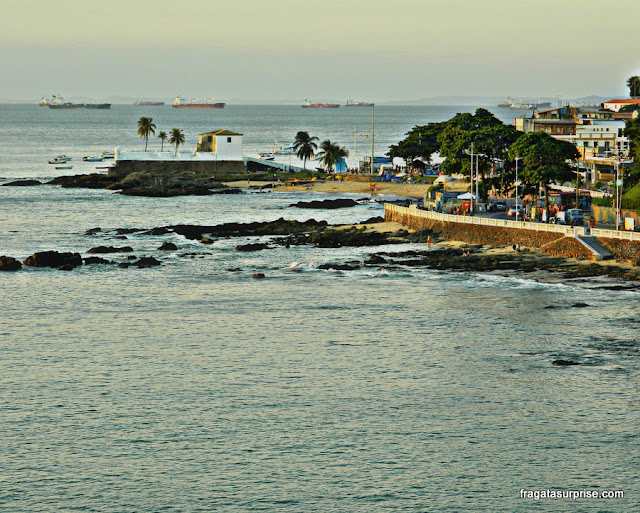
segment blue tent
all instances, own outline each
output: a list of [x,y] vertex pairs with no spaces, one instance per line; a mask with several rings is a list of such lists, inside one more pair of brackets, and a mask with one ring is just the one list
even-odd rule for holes
[[335,172],[338,173],[342,173],[347,171],[347,166],[344,158],[341,158],[335,165]]

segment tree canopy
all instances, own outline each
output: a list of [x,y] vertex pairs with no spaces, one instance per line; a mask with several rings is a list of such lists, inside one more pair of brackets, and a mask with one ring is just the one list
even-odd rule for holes
[[342,158],[348,157],[349,153],[347,149],[331,142],[329,139],[322,142],[320,147],[321,151],[318,155],[322,157],[321,161],[329,172]]
[[533,132],[522,135],[509,149],[509,154],[512,159],[519,158],[523,159],[519,178],[532,186],[542,184],[545,190],[545,203],[548,210],[548,185],[552,182],[562,182],[573,179],[574,173],[568,161],[580,159],[580,153],[572,143],[556,139],[544,132]]
[[428,125],[416,126],[413,129],[406,133],[406,137],[396,145],[391,145],[387,155],[391,158],[400,157],[408,161],[411,161],[417,158],[421,158],[430,163],[432,154],[437,152],[441,149],[438,142],[438,138],[446,123],[429,123]]
[[173,128],[169,140],[169,144],[175,145],[175,155],[177,155],[178,147],[185,142],[185,138],[184,134],[182,130],[178,128]]
[[318,140],[317,136],[311,137],[308,132],[303,131],[299,131],[296,136],[293,147],[297,154],[298,158],[303,159],[304,163],[304,168],[306,171],[306,161],[314,156],[318,147],[316,143]]
[[633,97],[640,96],[640,76],[633,76],[629,77],[626,84],[630,91],[630,96]]
[[156,127],[151,117],[141,117],[138,121],[138,126],[137,135],[141,138],[145,139],[145,152],[147,151],[147,147],[149,136],[153,134],[154,136]]

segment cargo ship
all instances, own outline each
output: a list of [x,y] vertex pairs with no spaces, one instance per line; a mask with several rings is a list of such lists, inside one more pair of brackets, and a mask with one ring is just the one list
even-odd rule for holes
[[312,103],[307,100],[305,100],[301,106],[301,107],[306,108],[337,108],[341,105],[338,104],[324,103]]
[[48,102],[44,97],[39,104],[41,106],[47,106],[52,109],[68,110],[89,109],[111,109],[111,103],[90,104],[66,102],[64,102],[64,99],[60,96],[53,95],[51,99]]
[[161,106],[165,104],[165,102],[157,101],[142,101],[138,99],[133,103],[133,105],[138,106]]
[[345,107],[373,107],[375,103],[363,102],[355,102],[351,100],[347,100],[345,104]]
[[176,97],[175,101],[172,103],[172,107],[176,108],[189,109],[222,109],[225,107],[225,103],[215,102],[213,97],[211,98],[204,98],[204,102],[199,102],[199,98],[194,98],[196,99],[189,98],[189,101],[184,103],[180,97]]

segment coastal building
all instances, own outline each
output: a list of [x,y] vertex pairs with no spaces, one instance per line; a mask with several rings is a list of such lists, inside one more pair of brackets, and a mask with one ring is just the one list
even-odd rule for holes
[[625,107],[629,105],[636,105],[640,110],[640,99],[614,99],[609,101],[602,104],[605,109],[615,112],[619,112],[621,108]]
[[627,157],[629,150],[629,140],[624,134],[625,120],[620,118],[614,111],[598,107],[576,107],[566,106],[534,113],[530,118],[524,117],[514,119],[515,128],[525,133],[542,131],[557,139],[570,142],[576,146],[581,155],[581,160],[578,165],[586,182],[609,181],[616,171],[617,162]]
[[124,176],[135,171],[147,171],[151,172],[164,171],[192,171],[209,175],[228,174],[245,174],[243,154],[242,134],[225,129],[218,129],[212,131],[201,133],[193,151],[123,151],[118,148],[115,149],[114,165],[109,174],[115,176]]

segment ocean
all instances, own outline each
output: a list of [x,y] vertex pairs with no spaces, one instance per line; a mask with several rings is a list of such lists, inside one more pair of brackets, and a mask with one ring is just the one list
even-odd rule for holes
[[[220,239],[209,247],[176,235],[115,235],[116,228],[147,228],[182,223],[205,224],[291,219],[351,223],[383,213],[376,202],[333,211],[294,209],[288,205],[311,197],[301,192],[166,198],[128,197],[101,190],[0,186],[0,254],[20,258],[45,250],[86,252],[96,245],[131,245],[136,255],[162,259],[162,267],[141,269],[92,264],[70,271],[32,269],[0,274],[0,512],[243,512],[247,511],[302,512],[634,512],[640,509],[637,481],[640,409],[640,308],[637,292],[602,289],[602,279],[540,282],[529,276],[439,271],[420,268],[319,270],[319,264],[362,259],[390,247],[345,248],[281,247],[252,253],[238,252],[235,245],[270,239],[251,237]],[[20,178],[46,179],[70,171],[56,171],[46,160],[58,154],[72,155],[73,173],[95,172],[95,163],[81,163],[82,157],[113,148],[139,149],[144,146],[135,134],[137,118],[151,115],[159,130],[184,129],[189,149],[200,132],[224,127],[244,134],[246,155],[270,150],[275,142],[291,142],[299,129],[353,148],[353,134],[370,131],[370,110],[229,106],[222,111],[177,111],[169,107],[114,106],[108,111],[53,111],[39,106],[0,106],[0,183]],[[381,154],[416,124],[444,120],[475,107],[383,107],[376,108],[376,154]],[[624,491],[624,499],[522,499],[520,490]],[[580,366],[554,367],[554,359],[576,360]],[[178,245],[176,252],[156,250],[166,240]],[[390,250],[425,249],[421,244],[405,244]],[[512,111],[493,109],[507,123]],[[96,235],[84,235],[94,226],[103,229]]]

